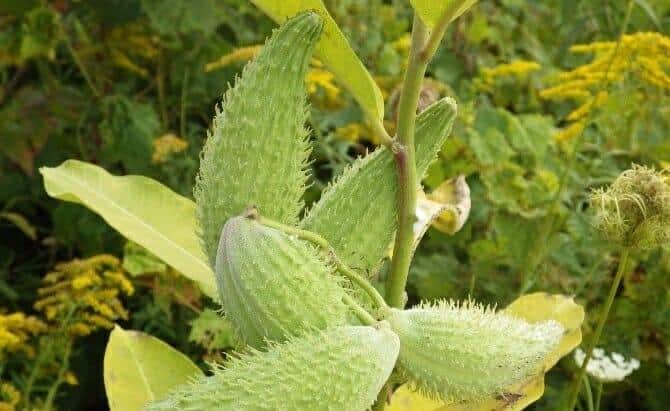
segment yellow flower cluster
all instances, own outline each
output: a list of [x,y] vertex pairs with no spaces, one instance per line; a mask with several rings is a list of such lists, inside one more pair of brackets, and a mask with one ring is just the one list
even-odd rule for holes
[[153,145],[152,162],[155,164],[164,163],[168,159],[170,155],[184,151],[188,146],[188,142],[172,133],[168,133],[153,140]]
[[31,337],[39,334],[45,331],[47,327],[45,323],[34,317],[25,315],[22,311],[9,314],[4,314],[0,313],[0,360],[3,356],[3,352],[12,352],[21,351],[31,356],[34,354],[34,350],[26,343]]
[[343,101],[341,97],[341,89],[335,84],[335,77],[333,73],[321,67],[321,63],[313,64],[314,66],[307,74],[306,79],[307,89],[314,103],[320,108],[333,109],[339,108],[343,105]]
[[42,311],[49,321],[67,319],[69,332],[75,336],[82,336],[87,335],[99,328],[113,328],[113,322],[118,319],[127,319],[128,315],[119,298],[121,294],[128,295],[133,294],[134,288],[124,272],[118,259],[110,255],[99,255],[83,260],[75,260],[57,265],[54,270],[46,275],[43,280],[44,286],[38,290],[40,298],[34,305],[35,309]]
[[475,87],[482,91],[493,92],[495,86],[498,79],[508,78],[512,77],[518,80],[522,79],[530,73],[540,70],[541,66],[537,62],[522,60],[517,60],[510,63],[503,64],[490,68],[486,68],[482,69],[481,74],[474,82]]
[[608,98],[608,94],[602,91],[596,94],[608,82],[622,81],[626,76],[632,75],[640,83],[670,91],[670,38],[654,32],[641,32],[623,36],[618,47],[616,42],[598,42],[570,47],[573,53],[591,53],[595,55],[592,61],[569,71],[563,72],[557,76],[555,85],[541,92],[540,96],[549,100],[571,100],[580,104],[576,109],[569,113],[566,119],[572,123],[555,137],[559,140],[568,140],[579,134],[584,127],[585,117],[594,109],[604,104]]
[[541,66],[537,63],[533,61],[517,60],[510,63],[501,64],[492,68],[484,68],[482,71],[483,78],[492,80],[498,77],[506,77],[513,76],[522,77],[532,72],[540,70]]
[[8,383],[0,383],[0,411],[15,411],[17,406],[21,399],[21,395],[19,391],[12,385]]
[[251,59],[257,55],[261,49],[263,45],[253,45],[251,46],[243,47],[234,49],[233,51],[223,56],[217,60],[206,64],[205,67],[205,71],[208,72],[223,68],[232,64],[245,62]]

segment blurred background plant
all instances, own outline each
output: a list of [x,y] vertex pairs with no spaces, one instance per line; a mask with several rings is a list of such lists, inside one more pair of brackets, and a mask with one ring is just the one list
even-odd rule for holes
[[[117,174],[144,174],[161,181],[182,195],[190,196],[200,150],[218,98],[275,25],[246,0],[10,0],[0,2],[0,410],[37,409],[100,410],[106,406],[100,374],[106,331],[115,322],[156,335],[203,364],[237,345],[229,326],[217,318],[217,306],[179,274],[136,244],[128,243],[96,215],[79,206],[47,198],[36,168],[76,158],[96,163]],[[602,308],[618,262],[617,250],[594,234],[589,206],[589,190],[607,185],[634,162],[658,169],[670,168],[670,0],[636,0],[627,19],[627,2],[486,0],[454,24],[428,71],[419,109],[447,94],[459,100],[460,112],[454,132],[423,182],[430,190],[457,174],[464,174],[471,188],[472,210],[464,229],[453,237],[432,229],[416,254],[409,281],[410,301],[448,297],[506,303],[530,289],[574,295],[593,314]],[[666,248],[633,254],[599,346],[640,361],[640,368],[624,380],[604,385],[600,408],[665,410],[670,399],[670,288],[670,255]],[[391,133],[408,46],[411,8],[407,0],[326,0],[328,8],[379,85],[387,102],[385,124]],[[315,59],[306,81],[312,104],[310,121],[315,145],[308,204],[318,198],[326,183],[356,157],[379,144],[356,104],[331,73]],[[546,396],[532,409],[559,409],[578,366],[569,357],[547,376]],[[589,314],[584,330],[587,342],[598,318]]]

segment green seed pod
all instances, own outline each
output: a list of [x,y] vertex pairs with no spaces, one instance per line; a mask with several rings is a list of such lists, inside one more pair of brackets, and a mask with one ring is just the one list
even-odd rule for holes
[[[361,271],[369,271],[377,268],[382,258],[386,255],[396,229],[397,221],[396,215],[397,177],[393,155],[387,148],[381,147],[371,154],[356,161],[330,186],[325,190],[321,198],[308,213],[301,223],[302,228],[319,234],[328,240],[344,263]],[[449,135],[457,110],[456,104],[452,98],[443,98],[429,107],[418,116],[416,128],[416,158],[418,175],[422,177]]]
[[216,265],[216,278],[220,299],[227,316],[237,328],[242,338],[250,345],[257,348],[262,347],[266,341],[284,341],[288,336],[299,334],[307,327],[321,329],[346,323],[350,317],[348,307],[342,301],[346,291],[340,285],[341,277],[334,272],[334,268],[325,263],[313,245],[272,228],[267,227],[252,219],[240,216],[229,219],[223,228]]
[[223,105],[218,109],[202,153],[201,164],[194,191],[202,240],[207,255],[214,267],[218,242],[222,227],[228,219],[243,212],[248,206],[255,205],[266,217],[288,224],[296,224],[303,205],[301,198],[306,186],[306,167],[309,153],[308,132],[304,126],[307,117],[305,77],[314,47],[322,31],[322,19],[316,13],[306,12],[288,21],[273,34],[257,57],[246,66],[240,79],[225,93]]
[[399,339],[390,329],[387,323],[380,323],[377,327],[359,326],[338,327],[293,339],[289,342],[274,346],[268,352],[258,352],[231,361],[226,368],[215,366],[213,376],[199,378],[190,384],[182,386],[168,398],[149,405],[145,410],[150,411],[184,410],[239,411],[312,410],[359,411],[369,409],[393,369],[399,350]]
[[502,393],[505,387],[537,372],[541,371],[543,358],[557,345],[563,332],[563,327],[554,321],[532,324],[471,302],[459,303],[442,301],[435,305],[426,305],[407,310],[393,309],[388,320],[401,341],[399,360],[401,370],[416,387],[429,395],[450,401],[478,400]]

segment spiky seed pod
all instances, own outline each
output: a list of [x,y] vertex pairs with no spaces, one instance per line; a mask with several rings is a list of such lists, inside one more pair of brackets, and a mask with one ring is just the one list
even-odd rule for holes
[[[397,178],[393,155],[387,148],[380,148],[371,154],[357,160],[330,186],[325,190],[321,198],[301,222],[301,227],[319,234],[328,240],[344,263],[363,271],[370,271],[377,267],[387,251],[396,230],[397,222],[396,214]],[[416,158],[418,175],[423,176],[445,141],[450,132],[457,110],[456,102],[450,98],[443,98],[429,107],[418,116],[416,128]]]
[[654,248],[660,245],[670,243],[670,177],[667,173],[661,172],[639,165],[635,165],[630,169],[625,171],[607,188],[594,191],[590,198],[590,203],[595,211],[594,225],[607,239],[625,247],[644,248]]
[[361,411],[369,408],[393,369],[399,350],[399,339],[384,322],[375,327],[361,326],[338,327],[293,339],[289,342],[274,346],[268,352],[258,352],[231,361],[226,368],[215,366],[213,376],[200,378],[189,384],[182,386],[168,398],[148,406],[146,411],[188,410],[229,411],[321,410],[344,411]]
[[228,220],[222,232],[216,264],[216,277],[219,294],[224,310],[243,338],[250,345],[257,348],[264,346],[266,339],[272,341],[284,341],[288,336],[299,334],[307,327],[321,329],[346,323],[349,318],[348,308],[342,301],[345,291],[340,285],[341,277],[334,272],[334,268],[327,264],[314,246],[304,241],[263,225],[250,218],[239,216]]
[[303,204],[301,199],[306,185],[306,165],[309,153],[308,132],[304,126],[307,116],[304,80],[313,49],[322,31],[322,20],[316,13],[306,12],[288,21],[275,32],[255,59],[246,66],[240,79],[225,93],[222,106],[218,109],[202,153],[201,164],[194,191],[203,245],[213,267],[219,238],[225,220],[241,213],[249,206],[253,205],[269,218],[289,224],[295,224]]
[[477,400],[502,393],[504,388],[540,370],[543,358],[557,345],[563,332],[563,327],[554,321],[532,324],[472,302],[459,303],[442,301],[434,305],[424,305],[408,310],[393,309],[388,320],[401,341],[399,360],[401,370],[419,389],[430,395],[451,401]]

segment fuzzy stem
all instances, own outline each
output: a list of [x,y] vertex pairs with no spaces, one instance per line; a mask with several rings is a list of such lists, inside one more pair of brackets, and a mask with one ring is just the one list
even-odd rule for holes
[[415,12],[413,23],[410,53],[399,103],[398,115],[397,140],[393,148],[398,180],[398,196],[397,201],[398,223],[389,278],[386,284],[386,294],[388,303],[392,306],[401,307],[405,304],[404,293],[411,259],[413,238],[413,228],[417,198],[416,190],[419,183],[416,168],[414,134],[417,106],[428,61],[420,56],[428,35],[427,29]]
[[268,227],[276,229],[289,235],[293,235],[301,239],[309,242],[319,247],[328,253],[338,272],[363,289],[380,309],[386,310],[388,307],[384,299],[369,282],[341,261],[333,248],[326,239],[315,233],[290,226],[271,220],[259,215],[255,209],[247,211],[246,216],[255,220]]
[[463,1],[453,1],[442,14],[431,32],[420,55],[421,60],[426,64],[431,60],[440,44],[449,25],[454,19],[456,14],[462,6]]
[[593,337],[588,347],[585,358],[579,370],[578,375],[573,385],[570,398],[568,410],[573,410],[575,406],[579,392],[580,383],[584,377],[588,364],[592,356],[593,351],[599,340],[614,300],[626,267],[629,257],[630,249],[624,248],[621,254],[616,274],[609,291],[609,294],[606,301]]

